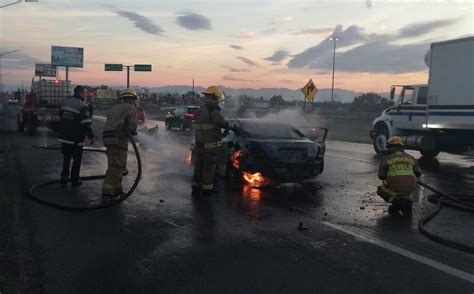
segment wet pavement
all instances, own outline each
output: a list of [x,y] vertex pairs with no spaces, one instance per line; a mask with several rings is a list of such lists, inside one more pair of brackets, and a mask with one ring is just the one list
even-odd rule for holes
[[[285,185],[272,189],[229,189],[222,180],[217,186],[218,193],[211,196],[192,196],[190,186],[192,168],[186,161],[190,132],[165,131],[162,122],[148,121],[147,127],[160,126],[157,136],[143,135],[140,150],[143,166],[143,176],[135,193],[120,205],[100,211],[76,213],[57,210],[35,203],[24,194],[32,184],[58,179],[62,158],[59,150],[38,150],[34,145],[57,145],[55,135],[43,127],[34,138],[15,132],[14,107],[8,106],[1,115],[0,146],[1,174],[0,233],[9,241],[0,246],[0,256],[7,256],[0,264],[0,289],[12,289],[27,293],[272,293],[471,293],[474,289],[474,255],[437,244],[419,233],[418,220],[436,208],[426,200],[431,192],[421,187],[415,194],[414,212],[412,218],[393,218],[388,215],[388,205],[376,196],[375,187],[380,184],[376,176],[379,160],[370,145],[341,142],[328,142],[324,174],[303,185]],[[448,193],[471,194],[474,181],[474,159],[468,156],[441,154],[437,160],[421,160],[424,170],[423,181]],[[52,201],[74,205],[90,205],[104,201],[99,195],[101,180],[86,182],[78,189],[56,185],[38,189],[38,195]],[[83,156],[82,176],[105,173],[106,157],[102,153],[88,152]],[[467,214],[463,216],[451,216],[449,231],[457,239],[473,241],[472,230],[454,230],[456,224],[473,217]],[[125,179],[124,186],[129,188],[136,174],[136,164],[133,153],[129,151],[129,168],[131,172]],[[94,119],[95,133],[100,135],[103,118]]]

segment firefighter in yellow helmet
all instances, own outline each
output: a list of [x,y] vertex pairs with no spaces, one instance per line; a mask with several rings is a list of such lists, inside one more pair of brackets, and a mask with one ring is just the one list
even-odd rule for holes
[[126,170],[128,146],[128,139],[126,129],[127,127],[132,135],[136,135],[137,125],[137,109],[135,103],[138,98],[136,93],[133,89],[127,88],[120,94],[119,98],[121,102],[110,109],[107,116],[103,131],[103,142],[106,147],[106,151],[108,162],[108,167],[102,188],[102,195],[105,197],[118,197],[123,194],[122,185],[122,172]]
[[228,121],[222,116],[218,103],[225,99],[224,94],[215,86],[210,86],[204,93],[203,103],[195,114],[194,117],[195,122],[193,126],[195,134],[194,165],[194,170],[192,182],[192,188],[194,192],[199,191],[206,193],[214,192],[213,181],[216,168],[218,155],[223,145],[221,129],[229,129],[234,131],[237,135],[241,134],[239,128]]
[[383,185],[378,186],[377,193],[380,196],[387,202],[392,204],[389,208],[389,212],[392,214],[399,214],[401,210],[404,216],[411,214],[412,202],[412,192],[416,189],[417,179],[421,174],[421,170],[416,159],[412,156],[404,152],[402,139],[397,136],[392,136],[387,142],[387,154],[381,162],[378,175],[379,179],[383,181]]

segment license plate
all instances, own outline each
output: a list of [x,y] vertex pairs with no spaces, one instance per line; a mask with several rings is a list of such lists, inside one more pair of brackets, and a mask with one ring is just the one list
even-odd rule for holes
[[280,159],[285,162],[292,162],[303,161],[305,158],[305,149],[279,149]]

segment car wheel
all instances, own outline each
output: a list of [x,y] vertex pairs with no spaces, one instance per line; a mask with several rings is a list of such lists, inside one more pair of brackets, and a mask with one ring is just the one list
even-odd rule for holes
[[388,138],[389,135],[387,130],[384,128],[379,128],[373,140],[373,145],[374,149],[377,154],[384,154],[386,151],[386,145]]

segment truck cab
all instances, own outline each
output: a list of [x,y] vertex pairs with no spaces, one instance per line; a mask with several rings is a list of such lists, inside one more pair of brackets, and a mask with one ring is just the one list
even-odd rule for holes
[[428,88],[426,84],[420,84],[418,85],[392,85],[390,93],[390,100],[393,106],[384,110],[381,116],[374,120],[370,133],[370,137],[373,141],[374,148],[377,153],[381,153],[385,152],[387,139],[391,136],[398,135],[402,135],[406,133],[421,132],[427,131],[423,127],[426,122],[427,112],[427,92]]

